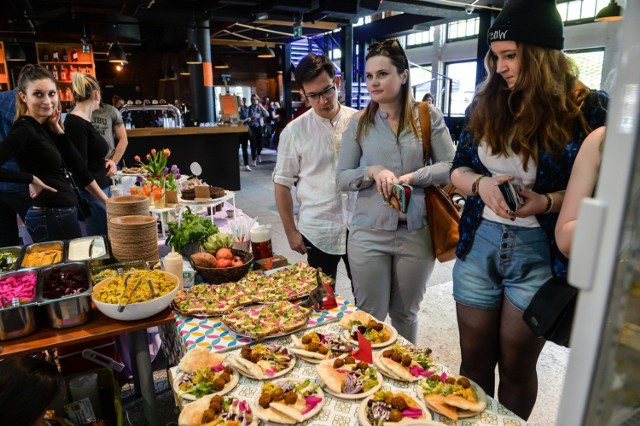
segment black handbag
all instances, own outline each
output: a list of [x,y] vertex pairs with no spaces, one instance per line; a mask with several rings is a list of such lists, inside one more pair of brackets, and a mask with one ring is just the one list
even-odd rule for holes
[[567,283],[566,278],[556,278],[554,277],[546,282],[537,292],[524,312],[523,319],[537,337],[542,337],[559,345],[569,347],[569,343],[572,329],[578,290]]

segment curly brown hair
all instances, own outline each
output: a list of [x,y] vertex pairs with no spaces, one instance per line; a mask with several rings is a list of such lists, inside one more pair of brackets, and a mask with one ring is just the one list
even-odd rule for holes
[[480,86],[474,100],[474,106],[467,128],[477,143],[484,140],[491,150],[492,154],[508,156],[512,153],[521,156],[525,168],[531,157],[538,164],[538,146],[556,157],[569,141],[574,130],[573,121],[577,119],[580,127],[587,133],[591,130],[580,112],[580,100],[584,98],[584,91],[588,89],[578,81],[573,63],[559,50],[550,49],[517,42],[517,55],[520,59],[520,74],[514,87],[510,90],[505,81],[497,72],[497,57],[490,49],[484,61],[488,76]]

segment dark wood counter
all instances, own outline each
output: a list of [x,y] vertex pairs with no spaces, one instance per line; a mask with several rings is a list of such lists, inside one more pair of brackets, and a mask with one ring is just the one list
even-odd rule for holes
[[129,144],[123,158],[127,166],[135,166],[134,156],[138,155],[142,158],[154,148],[158,150],[168,147],[172,153],[167,165],[176,164],[183,174],[191,174],[189,166],[194,162],[198,162],[203,170],[200,178],[212,185],[235,191],[240,190],[240,164],[238,155],[240,138],[248,138],[248,128],[244,126],[221,126],[217,127],[152,128],[127,129]]

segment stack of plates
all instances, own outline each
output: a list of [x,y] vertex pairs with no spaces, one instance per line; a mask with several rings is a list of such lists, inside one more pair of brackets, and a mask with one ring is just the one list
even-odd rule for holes
[[159,259],[157,239],[157,230],[155,217],[144,215],[131,215],[112,218],[109,221],[109,237],[113,256],[119,261],[138,260],[149,261]]
[[108,199],[106,209],[109,234],[111,234],[111,225],[110,220],[117,217],[133,215],[138,215],[149,216],[149,198],[142,195],[127,195],[123,196],[115,196]]

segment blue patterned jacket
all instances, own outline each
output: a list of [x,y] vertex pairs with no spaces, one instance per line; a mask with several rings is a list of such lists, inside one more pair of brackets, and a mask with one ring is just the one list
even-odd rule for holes
[[[567,186],[573,164],[579,149],[587,134],[576,125],[572,138],[557,159],[540,147],[536,179],[533,191],[540,193],[546,193],[565,190]],[[457,248],[456,254],[458,258],[463,259],[470,248],[474,239],[475,233],[482,219],[482,215],[485,204],[479,196],[469,196],[466,201],[464,210],[459,225],[460,239]],[[461,134],[451,171],[459,167],[470,167],[476,172],[488,176],[492,175],[478,158],[478,145],[470,133],[465,129]],[[567,273],[567,260],[558,250],[555,239],[555,226],[559,214],[553,214],[536,215],[541,227],[546,233],[550,247],[552,274],[557,277],[565,277]],[[608,102],[609,98],[605,91],[591,91],[587,96],[582,107],[582,113],[592,130],[604,125],[606,120]],[[467,122],[472,108],[467,108]]]

